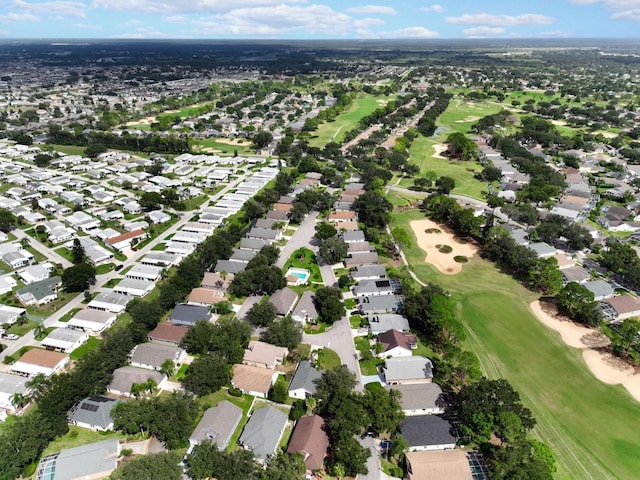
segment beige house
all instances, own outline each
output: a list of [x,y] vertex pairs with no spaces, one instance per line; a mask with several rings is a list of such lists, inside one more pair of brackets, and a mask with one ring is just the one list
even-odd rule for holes
[[245,351],[243,360],[243,364],[262,368],[273,369],[278,365],[282,363],[284,359],[288,354],[288,350],[287,348],[275,346],[261,341],[250,341],[248,347]]

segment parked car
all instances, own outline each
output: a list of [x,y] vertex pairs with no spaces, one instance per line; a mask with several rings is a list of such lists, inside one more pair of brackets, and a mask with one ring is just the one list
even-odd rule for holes
[[16,340],[20,338],[19,335],[15,334],[6,334],[5,337],[6,339],[11,340]]

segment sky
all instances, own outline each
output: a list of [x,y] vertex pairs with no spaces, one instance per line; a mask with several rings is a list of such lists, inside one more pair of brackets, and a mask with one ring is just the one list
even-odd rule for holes
[[167,38],[190,39],[437,39],[464,38],[623,38],[640,37],[640,0],[441,0],[437,3],[408,0],[377,2],[372,0],[61,0],[0,0],[0,38],[91,38],[158,39]]

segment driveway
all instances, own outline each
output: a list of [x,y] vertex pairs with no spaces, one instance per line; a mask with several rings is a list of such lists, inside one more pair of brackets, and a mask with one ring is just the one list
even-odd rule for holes
[[369,448],[371,453],[371,454],[367,461],[368,473],[358,475],[358,480],[398,480],[394,477],[391,477],[382,471],[379,455],[375,438],[368,436],[364,438],[358,437],[358,442],[365,448]]
[[335,351],[340,357],[342,364],[346,365],[356,376],[357,383],[355,389],[357,391],[362,391],[363,387],[359,365],[357,359],[357,355],[353,339],[349,322],[349,317],[346,316],[335,322],[326,332],[319,334],[303,334],[302,342],[320,348],[328,348]]

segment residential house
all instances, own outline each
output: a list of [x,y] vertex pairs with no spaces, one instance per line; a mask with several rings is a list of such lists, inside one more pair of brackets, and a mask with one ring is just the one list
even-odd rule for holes
[[622,295],[609,298],[599,303],[601,309],[605,318],[613,323],[617,323],[629,318],[640,316],[640,299],[630,295]]
[[144,265],[152,265],[157,266],[168,267],[177,265],[181,261],[182,257],[178,255],[175,255],[170,253],[158,251],[151,251],[140,260],[140,263]]
[[211,272],[206,272],[203,279],[201,283],[201,287],[204,288],[218,290],[222,292],[226,292],[230,284],[233,279],[233,275],[224,275],[224,276],[219,273]]
[[589,281],[591,277],[591,273],[583,267],[576,266],[574,267],[569,267],[561,270],[562,277],[565,284],[572,283],[570,282],[583,283]]
[[273,406],[267,406],[253,411],[239,439],[239,441],[243,448],[251,450],[259,463],[264,463],[275,453],[285,428],[288,422],[288,416]]
[[182,364],[187,355],[184,349],[168,345],[156,343],[143,343],[134,347],[129,356],[131,366],[160,371],[164,362],[170,359],[176,365]]
[[367,296],[358,298],[358,309],[362,314],[367,315],[377,314],[394,313],[398,312],[401,308],[405,298],[401,295],[380,295],[378,296]]
[[107,478],[117,467],[120,450],[120,445],[118,439],[110,439],[64,450],[43,457],[37,465],[35,480],[73,480]]
[[149,212],[147,215],[151,220],[153,224],[160,224],[165,223],[171,220],[171,216],[167,213],[160,210],[156,210]]
[[434,480],[438,479],[457,480],[483,480],[489,478],[480,466],[484,463],[479,461],[476,453],[458,449],[453,450],[426,451],[406,452],[405,459],[407,467],[408,480]]
[[11,292],[17,285],[17,280],[11,275],[5,275],[0,278],[0,295]]
[[323,375],[307,360],[301,360],[289,385],[288,392],[289,397],[300,399],[305,399],[315,394],[316,390],[316,381]]
[[369,324],[369,330],[370,334],[375,336],[392,329],[402,332],[408,332],[410,329],[408,319],[402,315],[396,314],[381,314],[377,315],[372,315],[366,318]]
[[329,440],[324,420],[319,415],[303,416],[297,421],[291,436],[287,450],[288,454],[300,453],[304,457],[304,462],[308,472],[314,472],[322,469],[329,444]]
[[69,357],[65,354],[48,350],[35,348],[24,353],[14,364],[10,366],[10,372],[20,375],[31,377],[41,373],[46,376],[50,376],[61,372],[69,362]]
[[459,436],[455,428],[451,418],[441,415],[418,415],[406,417],[399,429],[401,434],[407,442],[409,452],[428,450],[446,450],[455,448]]
[[594,301],[600,301],[609,298],[613,297],[614,293],[614,289],[612,285],[607,282],[603,280],[598,279],[585,282],[581,285],[594,294]]
[[174,324],[168,321],[160,322],[154,329],[149,332],[147,337],[151,342],[175,346],[179,346],[181,343],[188,330],[188,327]]
[[359,281],[352,289],[353,293],[356,297],[360,297],[384,295],[388,295],[396,293],[400,291],[400,282],[395,278],[385,278],[387,279],[367,280]]
[[41,341],[41,346],[49,350],[57,350],[63,353],[69,353],[84,344],[88,339],[88,333],[79,330],[68,328],[56,328],[49,333],[46,338]]
[[379,257],[376,251],[369,251],[367,252],[353,253],[349,254],[349,256],[345,258],[343,262],[346,268],[358,267],[368,265],[375,265],[379,263]]
[[194,325],[199,321],[210,321],[212,317],[210,310],[208,308],[200,306],[184,304],[177,304],[174,308],[168,319],[176,325],[183,325],[188,327]]
[[206,307],[210,307],[218,303],[228,300],[223,291],[207,288],[193,288],[188,297],[187,302],[190,305],[196,305]]
[[54,276],[28,285],[16,291],[16,296],[21,303],[25,305],[42,305],[58,299],[57,290],[61,283],[61,276]]
[[364,233],[362,230],[356,230],[352,231],[346,231],[341,234],[343,241],[348,244],[357,243],[362,243],[366,241]]
[[234,275],[243,271],[246,269],[247,263],[243,262],[233,261],[220,259],[216,263],[214,269],[215,273],[224,274],[222,273],[230,274]]
[[556,248],[544,242],[538,242],[534,243],[531,243],[526,246],[533,251],[539,258],[545,258],[553,256],[558,252]]
[[130,248],[133,242],[146,236],[145,230],[135,230],[107,239],[106,242],[112,247],[116,250],[122,252]]
[[28,388],[25,384],[30,380],[22,376],[14,375],[0,371],[0,412],[4,411],[4,412],[12,414],[18,414],[18,406],[13,404],[14,394],[20,394],[26,396],[28,395]]
[[151,292],[155,286],[155,281],[138,280],[126,277],[117,283],[113,288],[113,292],[127,296],[131,296],[142,297]]
[[67,327],[82,330],[95,335],[110,327],[115,321],[117,317],[114,312],[86,308],[76,313],[67,323]]
[[136,280],[140,280],[153,282],[159,279],[162,274],[164,269],[163,267],[146,265],[138,264],[134,264],[131,269],[129,269],[125,275],[125,278]]
[[25,268],[17,273],[18,275],[25,285],[27,285],[50,278],[49,277],[53,267],[52,263],[46,262],[38,265],[33,265]]
[[388,358],[385,363],[384,371],[385,381],[388,385],[392,385],[404,383],[427,383],[432,381],[433,377],[433,365],[430,359],[420,356],[412,356],[410,357],[396,357]]
[[125,310],[126,304],[130,301],[130,297],[113,291],[106,291],[98,294],[94,299],[89,302],[88,307],[90,309],[112,312],[118,314]]
[[161,389],[167,379],[165,375],[157,371],[131,366],[126,366],[114,370],[111,382],[107,388],[108,392],[116,395],[127,396],[132,396],[131,388],[133,384],[141,385],[146,383],[151,380],[154,382],[157,388]]
[[285,316],[289,315],[292,311],[298,299],[297,293],[288,287],[285,287],[274,292],[271,296],[268,301],[276,308],[277,313],[281,316]]
[[398,357],[409,357],[413,355],[413,350],[417,349],[417,335],[404,333],[393,329],[383,333],[378,336],[378,343],[382,346],[381,350],[378,354],[379,358]]
[[240,244],[239,248],[245,250],[251,250],[260,251],[268,243],[261,239],[242,238]]
[[190,447],[189,445],[188,454],[192,451],[194,447],[204,441],[207,441],[216,446],[221,452],[227,447],[233,434],[241,421],[243,414],[242,409],[226,400],[223,400],[215,406],[206,410],[202,418],[194,430],[189,439]]
[[401,394],[400,403],[405,416],[418,415],[440,414],[444,413],[447,404],[440,386],[435,383],[420,383],[408,384],[405,383],[401,384],[397,384],[385,387],[388,389],[396,391]]
[[386,278],[386,270],[384,265],[365,265],[361,266],[356,266],[350,273],[351,278],[355,281],[371,280],[380,279]]
[[247,394],[258,397],[266,398],[279,373],[276,371],[269,369],[242,364],[234,364],[232,368],[232,378],[231,383],[236,388]]
[[103,396],[96,396],[83,399],[72,408],[68,415],[68,423],[74,425],[96,431],[108,431],[113,429],[113,419],[111,415],[113,409],[119,402],[118,400]]
[[314,295],[312,291],[306,290],[301,296],[294,309],[291,315],[293,320],[299,322],[303,325],[310,323],[315,324],[319,315],[314,303]]
[[8,265],[10,269],[15,270],[15,269],[29,265],[35,261],[34,257],[28,250],[19,249],[19,250],[8,252],[1,255],[3,262]]
[[245,351],[242,364],[270,369],[272,369],[281,364],[288,354],[288,349],[284,347],[280,347],[259,341],[254,341],[252,340]]

